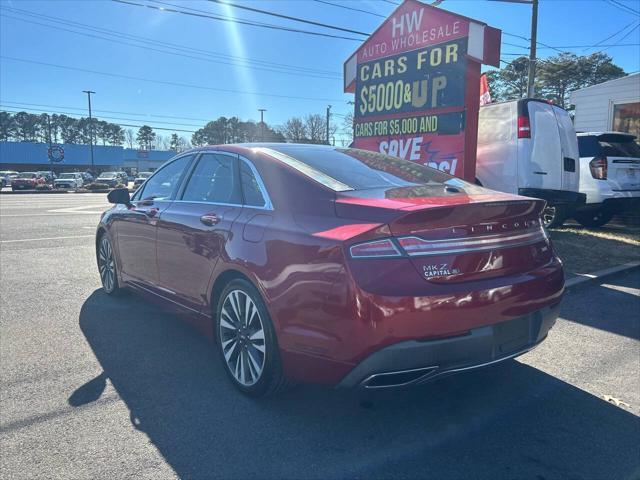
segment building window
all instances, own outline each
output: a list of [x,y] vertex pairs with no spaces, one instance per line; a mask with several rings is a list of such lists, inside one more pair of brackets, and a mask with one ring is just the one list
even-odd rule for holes
[[638,138],[640,138],[640,102],[636,102],[634,103],[614,104],[613,119],[613,126],[612,130],[615,131],[630,133],[634,135]]

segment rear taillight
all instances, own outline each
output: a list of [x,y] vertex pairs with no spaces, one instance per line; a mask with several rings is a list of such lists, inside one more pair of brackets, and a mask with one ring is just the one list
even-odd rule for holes
[[382,239],[358,244],[354,245],[350,247],[350,253],[352,258],[369,258],[392,257],[398,257],[402,255],[391,239]]
[[410,256],[446,255],[450,254],[465,253],[476,251],[492,250],[498,248],[507,248],[525,245],[535,243],[546,240],[547,236],[542,226],[526,230],[519,232],[514,232],[476,237],[472,237],[456,239],[430,240],[426,240],[418,237],[407,237],[399,238],[398,242],[404,251]]
[[531,131],[529,117],[525,116],[519,116],[517,120],[518,130],[518,138],[531,138]]
[[608,163],[606,157],[597,157],[590,161],[589,166],[591,173],[592,177],[595,179],[607,180],[607,175]]
[[[413,256],[431,256],[448,255],[515,247],[547,241],[548,237],[544,229],[539,225],[524,230],[473,237],[430,240],[414,236],[398,237],[393,240],[388,238],[358,244],[351,246],[350,253],[353,258],[368,258]],[[394,240],[399,244],[400,248],[395,245]]]

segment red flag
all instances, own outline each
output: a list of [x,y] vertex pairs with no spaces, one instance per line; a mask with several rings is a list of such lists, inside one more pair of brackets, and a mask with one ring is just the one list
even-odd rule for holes
[[480,78],[480,106],[491,103],[491,98],[488,86],[488,82],[486,74],[482,74]]

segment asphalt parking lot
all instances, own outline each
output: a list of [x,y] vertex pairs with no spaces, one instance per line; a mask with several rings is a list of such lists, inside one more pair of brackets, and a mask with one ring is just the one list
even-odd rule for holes
[[2,478],[275,478],[421,478],[640,479],[640,272],[622,275],[567,293],[560,318],[544,345],[517,360],[492,368],[445,379],[423,387],[407,390],[367,392],[300,386],[280,396],[255,401],[241,396],[230,385],[208,343],[175,317],[131,294],[114,300],[102,293],[95,263],[93,233],[101,211],[108,207],[104,194],[0,195],[0,465]]

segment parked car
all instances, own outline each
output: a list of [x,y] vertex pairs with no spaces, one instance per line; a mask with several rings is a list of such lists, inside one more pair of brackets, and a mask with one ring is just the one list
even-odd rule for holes
[[54,172],[50,171],[37,171],[38,176],[43,179],[45,183],[50,183],[57,178],[56,174]]
[[100,183],[107,184],[108,186],[113,188],[117,185],[122,184],[127,185],[127,176],[125,172],[104,172],[99,175],[95,181],[96,183]]
[[532,99],[519,100],[485,105],[480,108],[479,119],[476,170],[477,181],[480,185],[496,190],[545,200],[547,204],[543,216],[545,227],[559,227],[571,212],[579,205],[585,203],[585,195],[579,192],[579,158],[577,137],[570,117],[565,110],[544,100]]
[[147,178],[151,176],[153,172],[140,172],[134,180],[134,188],[136,188],[142,184]]
[[84,184],[84,182],[82,174],[77,172],[73,172],[69,173],[62,173],[54,182],[54,188],[64,188],[68,189],[73,188],[73,189],[82,187]]
[[10,185],[12,180],[17,177],[18,173],[17,171],[0,171],[0,182],[1,188],[3,188]]
[[96,232],[96,258],[105,293],[114,294],[127,287],[155,298],[168,307],[192,314],[192,322],[215,341],[227,375],[239,390],[254,397],[275,392],[290,380],[354,387],[375,388],[420,384],[454,372],[469,370],[513,358],[533,348],[545,339],[556,318],[564,286],[563,268],[540,221],[544,201],[487,190],[426,166],[364,150],[290,144],[205,146],[175,157],[155,172],[131,198],[127,189],[114,189],[107,198],[117,205],[103,213]]
[[636,141],[636,137],[630,134],[619,132],[580,132],[578,136],[580,155],[580,192],[586,194],[586,201],[585,205],[578,207],[572,215],[578,222],[587,227],[599,227],[608,223],[615,214],[636,208],[640,208],[640,147]]
[[37,172],[21,172],[12,180],[11,185],[13,191],[20,190],[35,189],[37,184],[40,177]]

